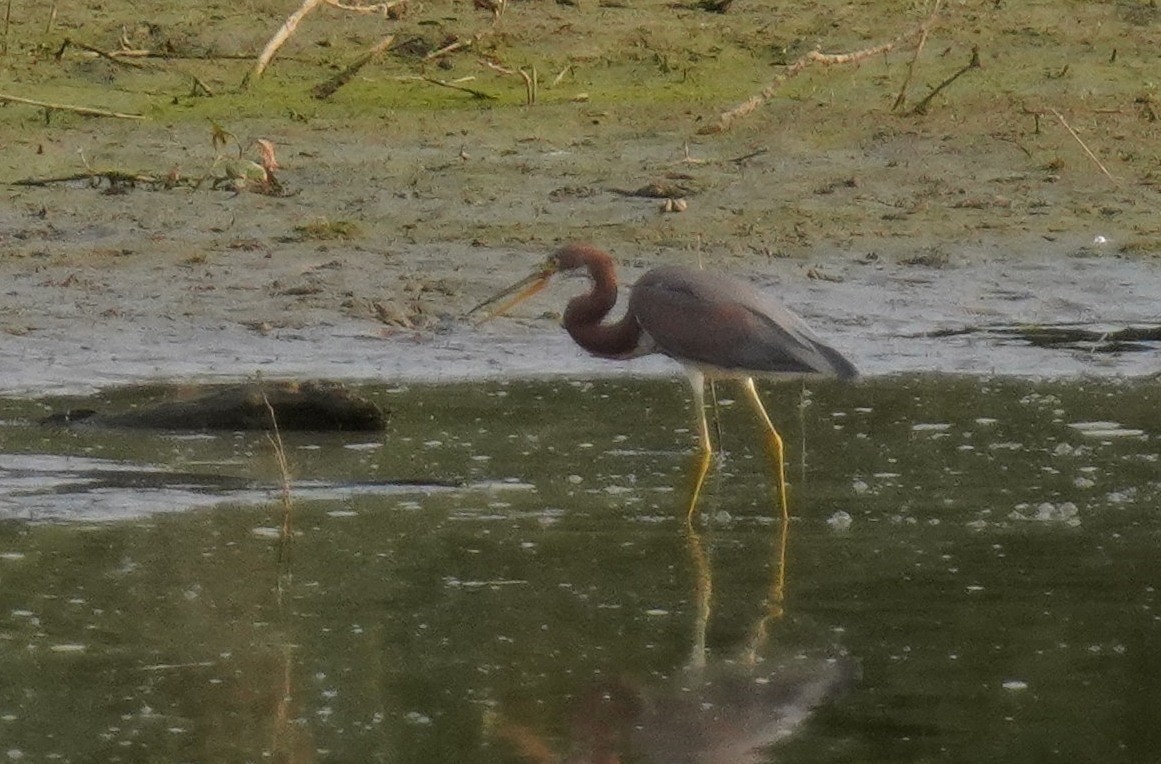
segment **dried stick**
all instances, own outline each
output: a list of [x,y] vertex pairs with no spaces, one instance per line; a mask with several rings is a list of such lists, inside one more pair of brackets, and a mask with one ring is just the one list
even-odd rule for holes
[[103,179],[111,185],[159,184],[165,183],[167,179],[149,175],[116,170],[102,171],[95,171],[91,171],[62,176],[43,178],[27,178],[13,181],[11,185],[26,187],[46,187],[52,184],[61,183],[71,183],[79,181],[98,182]]
[[530,74],[523,69],[513,70],[485,59],[481,59],[481,63],[493,70],[503,74],[521,77],[525,84],[527,105],[533,105],[536,101],[538,86],[538,72],[533,66]]
[[950,85],[961,76],[972,69],[981,68],[978,47],[973,46],[971,59],[966,65],[939,84],[912,109],[908,112],[908,116],[921,115],[926,113],[927,108],[931,101],[937,94]]
[[39,101],[0,93],[0,101],[19,103],[40,107],[50,110],[68,111],[88,116],[97,116],[141,120],[145,119],[144,115],[139,114],[123,113],[88,107]]
[[[292,14],[286,20],[275,34],[268,42],[253,68],[243,79],[242,88],[247,87],[251,79],[255,79],[261,76],[279,49],[295,32],[300,22],[321,4],[323,4],[345,11],[364,13],[381,13],[387,16],[394,9],[406,4],[409,0],[396,0],[368,5],[355,5],[344,3],[339,0],[303,0],[302,5]],[[340,82],[336,87],[340,87],[346,82]]]
[[391,2],[378,3],[371,5],[351,5],[343,3],[338,0],[325,0],[327,4],[337,9],[346,11],[362,13],[380,13],[387,16],[391,11],[406,4],[409,0],[395,0]]
[[116,59],[127,58],[157,58],[177,60],[216,61],[221,60],[247,60],[253,58],[252,54],[205,54],[177,53],[166,51],[158,51],[146,49],[134,49],[130,50],[120,50],[108,52],[110,56]]
[[459,49],[472,46],[476,41],[478,37],[472,37],[454,41],[443,47],[434,51],[430,52],[424,56],[423,60],[426,61],[442,56]]
[[798,75],[812,63],[820,63],[826,65],[845,64],[852,63],[889,52],[901,43],[925,33],[934,23],[936,19],[935,11],[929,17],[915,28],[886,43],[873,47],[847,53],[825,54],[816,50],[810,52],[796,60],[776,79],[760,92],[737,106],[719,115],[717,122],[699,129],[697,133],[704,134],[725,132],[735,120],[748,115],[774,96],[778,89],[788,80]]
[[148,68],[143,64],[128,60],[123,60],[115,55],[97,48],[66,37],[55,55],[55,60],[60,61],[68,47],[72,46],[88,52],[93,53],[119,66],[140,69]]
[[214,94],[213,91],[196,75],[190,74],[193,84],[191,88],[191,96],[196,96],[200,93],[211,98]]
[[482,91],[460,85],[450,82],[430,77],[414,75],[397,78],[401,80],[419,81],[467,93],[478,99],[494,100],[495,96]]
[[321,100],[329,98],[340,88],[349,82],[361,69],[389,47],[395,40],[395,35],[388,35],[353,62],[331,78],[315,87],[312,91],[314,97]]
[[[97,55],[119,66],[142,70],[158,70],[158,65],[142,63],[127,59],[153,56],[168,59],[177,58],[166,53],[154,54],[150,51],[125,49],[118,51],[108,52],[87,44],[66,37],[54,57],[59,61],[69,46],[75,47]],[[195,73],[182,72],[192,78],[191,96],[196,96],[200,93],[209,96],[214,96],[213,91]]]
[[1079,144],[1090,159],[1094,162],[1104,175],[1116,184],[1117,180],[1107,169],[1074,130],[1056,108],[1050,108],[1049,109],[1070,134]]
[[551,87],[556,88],[564,78],[572,69],[572,64],[570,63],[556,75],[552,82]]
[[290,16],[286,20],[266,45],[253,68],[244,78],[242,84],[243,88],[247,87],[252,78],[256,79],[261,76],[279,49],[295,32],[300,22],[318,6],[328,0],[304,0],[301,6]]
[[4,29],[2,45],[0,45],[0,52],[7,57],[12,7],[12,0],[7,0],[4,22]]
[[[911,60],[908,64],[906,74],[898,95],[892,106],[892,111],[901,109],[906,99],[907,89],[911,81],[917,61],[923,50],[931,27],[928,27],[923,29],[915,48],[914,54]],[[936,0],[935,4],[932,10],[932,16],[938,12],[941,0]]]

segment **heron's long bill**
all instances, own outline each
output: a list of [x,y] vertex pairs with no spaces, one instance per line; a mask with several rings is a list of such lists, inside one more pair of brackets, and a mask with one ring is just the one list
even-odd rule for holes
[[548,269],[537,272],[508,287],[469,310],[468,316],[488,307],[514,294],[516,294],[495,309],[490,310],[484,321],[504,314],[520,303],[544,289],[555,271]]

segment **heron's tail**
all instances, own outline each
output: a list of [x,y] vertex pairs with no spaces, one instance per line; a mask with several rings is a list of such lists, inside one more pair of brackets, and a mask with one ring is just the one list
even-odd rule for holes
[[830,369],[819,369],[820,373],[830,374],[843,381],[850,381],[856,379],[859,375],[858,370],[849,360],[838,351],[831,347],[822,343],[817,343],[816,348],[827,363]]

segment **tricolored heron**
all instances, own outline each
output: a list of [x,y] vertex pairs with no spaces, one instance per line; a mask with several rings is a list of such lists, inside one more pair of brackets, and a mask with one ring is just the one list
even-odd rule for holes
[[617,301],[617,284],[612,256],[589,243],[571,243],[555,251],[539,270],[472,309],[471,314],[514,295],[490,314],[498,316],[543,289],[554,274],[586,269],[592,283],[591,291],[568,301],[562,323],[576,343],[595,356],[621,360],[653,353],[665,354],[684,365],[692,387],[702,455],[687,517],[692,516],[713,452],[704,407],[705,378],[737,378],[765,428],[768,444],[776,461],[783,518],[788,516],[782,439],[768,416],[755,387],[754,377],[834,376],[848,381],[858,375],[853,363],[817,337],[799,316],[748,283],[728,276],[679,266],[664,266],[649,271],[632,286],[626,314],[614,323],[602,323]]

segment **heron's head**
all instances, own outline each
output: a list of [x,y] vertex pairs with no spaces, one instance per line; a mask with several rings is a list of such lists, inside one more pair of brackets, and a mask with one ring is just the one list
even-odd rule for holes
[[583,270],[587,273],[592,273],[596,269],[613,268],[610,255],[590,244],[577,242],[565,245],[551,254],[535,272],[482,302],[469,311],[468,316],[508,298],[498,307],[491,310],[486,319],[502,315],[520,303],[536,294],[545,288],[555,274],[570,274]]
[[608,254],[589,243],[581,242],[575,242],[564,245],[548,257],[547,266],[553,269],[553,272],[565,272],[591,268],[594,263],[612,262]]
[[487,320],[504,314],[520,303],[538,293],[547,286],[552,276],[563,269],[557,260],[555,253],[538,269],[530,275],[495,294],[471,309],[467,315],[471,315],[492,306],[497,303],[509,298],[498,307],[491,309],[483,320]]

